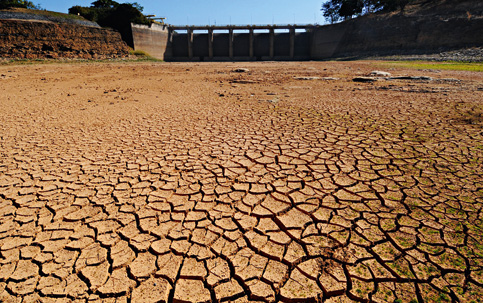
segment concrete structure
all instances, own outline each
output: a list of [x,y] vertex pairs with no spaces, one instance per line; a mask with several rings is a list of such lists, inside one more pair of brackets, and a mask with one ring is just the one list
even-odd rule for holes
[[413,54],[425,54],[438,53],[442,51],[483,46],[483,18],[468,18],[467,16],[442,18],[428,18],[424,16],[406,16],[398,14],[388,18],[383,18],[376,15],[368,15],[336,24],[317,27],[313,33],[313,42],[311,46],[311,57],[315,60],[320,60],[337,57],[342,58],[361,58],[382,55]]
[[131,25],[134,49],[143,51],[147,53],[151,56],[155,58],[161,59],[165,59],[167,55],[166,53],[168,46],[168,36],[169,32],[166,25],[161,25],[153,23],[151,26],[146,25],[132,24]]
[[169,26],[169,39],[168,44],[171,48],[171,53],[164,59],[178,61],[223,61],[232,60],[236,61],[251,60],[307,60],[311,58],[311,49],[313,25],[278,25],[256,26]]
[[444,50],[483,46],[483,18],[453,17],[445,19],[437,18],[428,19],[424,16],[407,16],[398,14],[390,17],[375,15],[369,15],[337,24],[320,26],[302,25],[234,26],[172,26],[162,27],[158,25],[149,26],[132,25],[135,49],[141,49],[153,56],[168,61],[234,61],[277,60],[322,60],[330,58],[361,58],[380,55],[437,53]]

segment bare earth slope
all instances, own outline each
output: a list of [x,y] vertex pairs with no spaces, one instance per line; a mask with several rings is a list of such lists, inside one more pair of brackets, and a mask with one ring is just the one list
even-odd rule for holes
[[[483,194],[482,73],[391,70],[393,76],[432,76],[416,79],[379,80],[370,84],[351,80],[377,69],[371,62],[333,63],[265,63],[173,64],[157,63],[0,66],[0,275],[0,302],[131,302],[200,302],[221,301],[348,302],[353,301],[396,302],[479,302],[483,296],[483,233],[482,212]],[[231,72],[238,67],[249,68],[250,72]]]
[[109,58],[120,58],[128,56],[129,49],[119,33],[111,29],[101,28],[98,24],[86,20],[79,16],[39,10],[17,9],[0,10],[0,58],[27,59],[50,58],[104,59]]
[[432,1],[420,0],[406,6],[403,11],[398,10],[390,13],[382,12],[366,15],[339,23],[319,27],[315,30],[313,39],[312,58],[321,59],[326,59],[330,57],[341,58],[377,58],[392,56],[397,59],[409,58],[413,59],[471,61],[479,62],[483,61],[483,1],[477,0],[444,0]]

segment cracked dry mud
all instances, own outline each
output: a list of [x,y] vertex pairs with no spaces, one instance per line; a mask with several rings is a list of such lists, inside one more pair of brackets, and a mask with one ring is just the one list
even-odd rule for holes
[[[389,70],[394,76],[431,76],[432,81],[382,80],[371,83],[352,83],[355,76],[365,76],[379,67],[370,62],[335,63],[325,62],[298,63],[228,63],[198,64],[134,63],[1,66],[0,131],[0,301],[5,302],[276,302],[370,302],[481,302],[483,295],[483,168],[482,73]],[[243,73],[234,73],[235,68],[249,68]]]

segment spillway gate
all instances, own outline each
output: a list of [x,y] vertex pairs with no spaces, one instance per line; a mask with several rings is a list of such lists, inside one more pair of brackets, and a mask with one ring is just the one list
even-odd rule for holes
[[312,38],[315,26],[311,25],[268,25],[264,26],[256,25],[241,26],[229,25],[227,26],[168,26],[168,45],[170,52],[166,59],[173,61],[240,61],[247,60],[251,61],[262,60],[309,60],[311,55]]

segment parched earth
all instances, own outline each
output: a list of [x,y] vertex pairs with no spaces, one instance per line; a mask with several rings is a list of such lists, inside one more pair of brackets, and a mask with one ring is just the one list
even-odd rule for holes
[[[19,65],[0,66],[0,302],[353,302],[482,302],[483,295],[483,73],[421,71],[384,68],[373,62],[338,62],[270,63],[114,63]],[[393,74],[375,78],[352,79],[380,69]],[[236,68],[250,69],[235,73]]]

